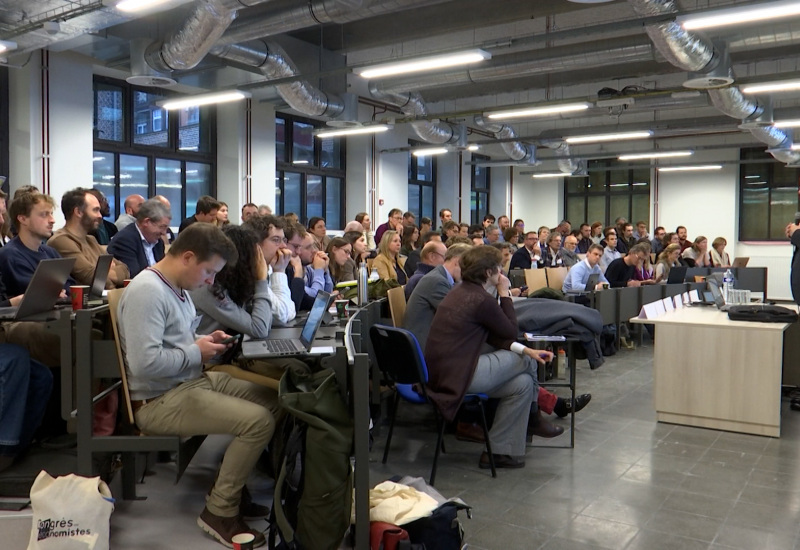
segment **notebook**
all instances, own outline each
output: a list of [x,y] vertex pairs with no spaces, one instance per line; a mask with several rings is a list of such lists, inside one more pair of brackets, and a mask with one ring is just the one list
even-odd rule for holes
[[581,294],[594,291],[599,281],[600,274],[592,273],[589,277],[585,286],[583,289],[574,289],[566,291],[566,294]]
[[331,299],[331,294],[319,290],[302,330],[299,338],[277,338],[245,341],[242,345],[242,351],[245,356],[257,356],[261,358],[303,354],[308,353],[311,349],[316,334],[323,320],[323,316],[327,312]]
[[12,306],[0,308],[0,320],[45,320],[53,309],[75,263],[75,258],[41,259],[35,271],[19,306]]

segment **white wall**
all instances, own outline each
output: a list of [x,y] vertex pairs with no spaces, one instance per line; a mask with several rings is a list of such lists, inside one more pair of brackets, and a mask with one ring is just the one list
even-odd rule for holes
[[[520,168],[515,167],[512,200],[512,210],[511,221],[518,218],[523,219],[525,223],[526,231],[535,231],[541,226],[555,227],[563,215],[564,208],[563,199],[563,178],[545,179],[534,179],[529,175],[520,175]],[[522,171],[530,171],[528,168]]]
[[[266,204],[274,208],[275,204],[275,176],[276,168],[275,145],[275,115],[273,105],[264,103],[252,100],[252,164],[251,201],[257,205]],[[241,142],[240,147],[245,146]]]

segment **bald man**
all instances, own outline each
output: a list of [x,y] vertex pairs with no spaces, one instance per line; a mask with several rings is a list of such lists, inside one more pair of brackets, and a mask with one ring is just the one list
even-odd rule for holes
[[127,197],[124,202],[124,213],[121,213],[115,223],[118,230],[121,230],[128,225],[136,221],[136,216],[145,199],[142,195],[134,194]]
[[405,295],[407,301],[420,279],[436,267],[444,263],[447,250],[445,244],[439,241],[429,241],[423,248],[420,254],[420,261],[417,265],[416,271],[410,277],[405,287]]

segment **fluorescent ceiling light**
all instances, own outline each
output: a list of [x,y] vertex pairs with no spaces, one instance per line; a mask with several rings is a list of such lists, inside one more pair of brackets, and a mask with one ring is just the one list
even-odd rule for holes
[[791,150],[800,150],[800,144],[794,144],[791,146]]
[[653,159],[679,157],[689,156],[693,154],[693,151],[689,150],[683,151],[675,151],[653,152],[630,154],[621,155],[617,158],[620,160],[628,160]]
[[429,156],[443,154],[448,152],[448,149],[443,147],[435,147],[432,148],[417,149],[411,152],[415,156]]
[[681,19],[683,28],[689,30],[703,29],[742,24],[750,24],[760,21],[779,18],[792,17],[800,15],[800,2],[794,1],[790,2],[775,2],[755,7],[727,9],[720,10],[696,17],[687,16]]
[[491,54],[481,49],[471,49],[448,54],[438,55],[373,65],[354,69],[354,73],[366,78],[376,78],[394,75],[427,71],[480,62],[491,58]]
[[538,179],[552,178],[567,177],[572,174],[561,172],[553,172],[551,173],[541,173],[533,174],[532,177]]
[[0,40],[0,53],[17,49],[17,43],[12,41]]
[[800,90],[800,80],[789,80],[785,81],[779,81],[760,84],[747,85],[742,87],[742,93],[757,93],[774,92],[793,91]]
[[586,110],[592,105],[588,102],[575,103],[537,107],[522,109],[498,111],[488,112],[484,115],[490,119],[500,119],[543,116],[554,114]]
[[699,171],[718,170],[722,168],[722,165],[697,165],[695,166],[681,166],[659,167],[658,170],[660,172],[670,172],[693,171]]
[[646,131],[626,132],[620,133],[602,134],[579,136],[571,136],[563,139],[568,143],[578,144],[583,143],[602,142],[624,140],[639,139],[651,137],[652,131]]
[[296,160],[292,161],[293,166],[294,165],[302,165],[309,164],[309,161],[307,160]]
[[236,101],[251,97],[251,93],[238,90],[196,95],[179,98],[173,98],[157,101],[155,104],[167,110],[173,110],[191,107],[222,103]]
[[480,148],[480,146],[476,144],[472,144],[467,147],[467,150],[472,151],[478,151]]
[[169,1],[170,0],[123,0],[115,5],[116,9],[126,12],[133,12],[146,10]]
[[368,134],[379,133],[384,132],[390,129],[390,125],[370,125],[368,126],[330,130],[323,130],[316,134],[316,137],[321,138],[339,137],[342,136]]
[[775,122],[773,126],[777,128],[781,128],[800,127],[800,119],[793,120],[787,120]]

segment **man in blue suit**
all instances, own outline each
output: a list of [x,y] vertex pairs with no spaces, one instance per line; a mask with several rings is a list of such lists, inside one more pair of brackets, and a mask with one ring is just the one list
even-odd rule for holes
[[146,201],[142,204],[136,216],[136,221],[122,229],[111,239],[107,251],[129,267],[131,278],[135,277],[139,272],[163,259],[165,252],[165,246],[162,238],[168,230],[171,219],[171,211],[161,202],[154,198]]

